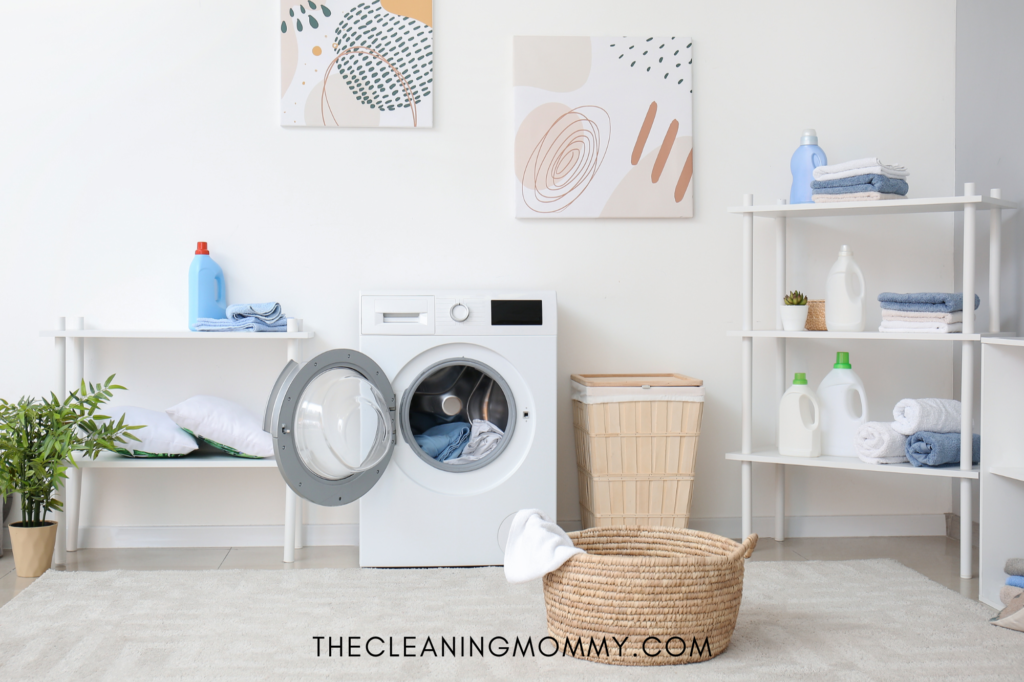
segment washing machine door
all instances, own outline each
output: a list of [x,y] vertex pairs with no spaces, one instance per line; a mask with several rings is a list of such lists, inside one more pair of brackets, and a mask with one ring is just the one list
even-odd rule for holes
[[320,354],[301,366],[290,360],[276,382],[267,406],[263,428],[272,435],[277,465],[286,483],[297,494],[319,505],[332,506],[347,504],[359,498],[372,488],[390,462],[396,441],[395,430],[395,394],[383,370],[368,356],[353,350],[333,350]]

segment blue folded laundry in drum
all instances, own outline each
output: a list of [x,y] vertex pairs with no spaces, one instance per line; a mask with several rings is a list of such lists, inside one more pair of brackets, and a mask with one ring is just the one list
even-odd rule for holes
[[437,461],[442,462],[457,458],[461,455],[468,443],[471,430],[470,424],[463,422],[453,422],[432,427],[423,433],[415,436],[416,442],[426,454]]

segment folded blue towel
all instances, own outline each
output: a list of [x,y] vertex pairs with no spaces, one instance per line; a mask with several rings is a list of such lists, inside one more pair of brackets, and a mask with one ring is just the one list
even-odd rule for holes
[[1024,577],[1020,576],[1009,576],[1006,581],[1006,585],[1015,587],[1024,588]]
[[427,455],[440,462],[458,458],[468,443],[472,425],[464,422],[454,422],[436,426],[415,437],[417,443]]
[[270,325],[255,317],[245,317],[237,320],[228,319],[198,318],[195,325],[196,331],[205,332],[287,332],[287,318],[281,318]]
[[[963,310],[963,293],[914,293],[902,294],[885,292],[878,295],[878,300],[881,304],[882,309],[912,312],[924,312],[949,313]],[[980,298],[975,294],[975,310],[980,304]]]
[[902,195],[906,195],[909,190],[909,185],[905,180],[878,174],[866,174],[845,178],[820,181],[812,181],[811,188],[818,194],[844,194],[858,192],[877,192]]
[[265,303],[244,304],[228,305],[226,311],[226,318],[230,320],[239,321],[243,321],[250,318],[255,318],[267,324],[272,324],[284,318],[280,304],[276,302],[267,302]]
[[[913,466],[940,466],[948,464],[960,464],[960,433],[940,433],[921,431],[914,434],[907,439],[905,447],[906,456]],[[977,464],[980,460],[980,434],[973,434],[972,451],[973,464]]]

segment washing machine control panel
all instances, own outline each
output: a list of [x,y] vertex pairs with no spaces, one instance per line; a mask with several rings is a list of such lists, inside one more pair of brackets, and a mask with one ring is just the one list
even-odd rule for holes
[[365,293],[361,295],[361,333],[365,335],[417,335],[478,336],[554,335],[556,331],[556,304],[554,292],[503,292],[444,292],[431,294],[411,293]]

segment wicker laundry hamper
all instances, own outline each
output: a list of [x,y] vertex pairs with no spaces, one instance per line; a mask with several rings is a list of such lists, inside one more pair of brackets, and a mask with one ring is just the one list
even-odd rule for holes
[[687,526],[694,482],[695,458],[703,411],[704,389],[702,380],[679,374],[649,374],[629,375],[595,374],[584,375],[574,374],[571,378],[574,428],[582,524],[584,528],[612,526],[669,526],[683,528]]
[[[589,529],[568,534],[575,544],[588,553],[575,555],[543,579],[549,635],[576,658],[617,665],[640,666],[672,665],[709,660],[726,650],[736,623],[742,596],[745,557],[749,557],[757,543],[757,534],[750,535],[742,544],[708,533],[679,528],[634,526]],[[608,654],[596,649],[606,637]],[[572,647],[582,637],[583,646]],[[618,643],[625,639],[620,656]]]

